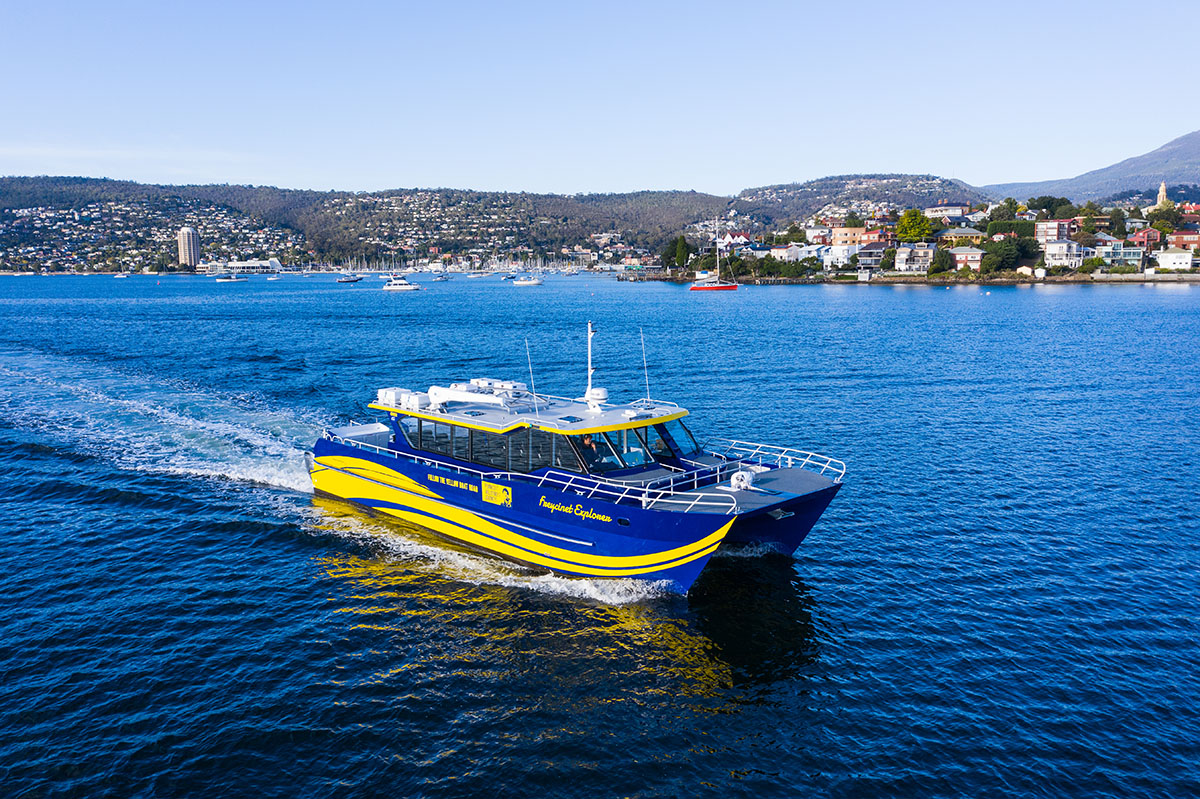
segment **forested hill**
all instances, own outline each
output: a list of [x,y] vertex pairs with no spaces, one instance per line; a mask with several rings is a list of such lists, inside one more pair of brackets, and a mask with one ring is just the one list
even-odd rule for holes
[[441,189],[401,189],[370,193],[324,192],[238,185],[158,185],[78,177],[0,177],[0,210],[42,207],[78,209],[95,202],[146,202],[177,199],[207,203],[228,208],[262,221],[300,231],[319,256],[382,255],[398,246],[437,245],[450,252],[476,246],[492,246],[498,241],[543,248],[582,243],[592,232],[621,232],[628,243],[658,247],[691,223],[725,212],[731,198],[692,192],[674,191],[579,195],[572,196]]
[[770,225],[777,225],[804,218],[828,206],[850,207],[859,203],[887,205],[899,209],[930,206],[943,202],[975,204],[990,199],[983,191],[957,180],[930,175],[892,174],[857,174],[827,177],[802,183],[773,185],[745,190],[736,197],[736,206],[740,212],[747,213]]

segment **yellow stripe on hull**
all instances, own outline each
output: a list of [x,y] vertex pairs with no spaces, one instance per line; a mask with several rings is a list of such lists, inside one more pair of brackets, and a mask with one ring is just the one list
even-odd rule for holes
[[545,567],[552,570],[598,576],[629,576],[644,575],[681,565],[711,554],[725,537],[733,524],[731,520],[703,539],[673,549],[643,555],[625,556],[591,555],[557,547],[526,537],[467,510],[430,497],[420,495],[359,475],[367,470],[354,467],[365,462],[358,459],[340,456],[317,459],[311,472],[314,487],[319,491],[346,499],[371,500],[405,506],[412,509],[377,507],[373,509],[430,529],[467,544],[497,553],[509,558]]

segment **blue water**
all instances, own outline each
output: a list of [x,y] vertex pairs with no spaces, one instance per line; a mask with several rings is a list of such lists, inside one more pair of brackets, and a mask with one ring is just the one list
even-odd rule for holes
[[[201,278],[52,278],[0,278],[0,571],[0,782],[4,796],[765,796],[1179,796],[1200,794],[1200,521],[1195,504],[1200,475],[1200,288],[1169,286],[958,288],[827,286],[747,288],[726,296],[691,295],[681,287],[569,277],[527,290],[489,279],[430,284],[424,293],[386,294],[373,279],[346,286],[318,277],[219,285]],[[846,485],[796,556],[717,556],[686,598],[632,582],[578,581],[539,575],[437,543],[419,530],[376,520],[311,495],[301,459],[323,425],[364,418],[375,389],[487,376],[527,379],[527,339],[539,390],[576,396],[584,386],[585,322],[596,321],[597,382],[621,400],[645,393],[639,332],[644,328],[651,393],[689,406],[698,432],[797,445],[847,461]]]

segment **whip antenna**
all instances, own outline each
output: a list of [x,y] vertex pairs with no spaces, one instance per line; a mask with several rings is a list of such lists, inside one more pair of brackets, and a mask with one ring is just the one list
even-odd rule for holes
[[646,395],[647,403],[650,403],[650,393],[647,362],[644,335],[644,329],[639,328],[641,339],[644,372],[646,388]]
[[529,368],[530,380],[530,384],[532,391],[535,415],[540,418],[536,388],[528,338],[525,338],[525,344],[527,352],[527,360]]

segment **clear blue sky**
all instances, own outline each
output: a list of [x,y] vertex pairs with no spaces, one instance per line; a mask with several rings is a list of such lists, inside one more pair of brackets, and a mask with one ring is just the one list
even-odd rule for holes
[[1066,177],[1147,151],[1200,126],[1193,79],[1183,71],[1197,40],[1191,2],[1015,2],[941,5],[885,2],[340,2],[70,3],[49,1],[0,5],[0,175],[71,174],[160,182],[247,183],[322,189],[370,190],[399,187],[447,187],[564,192],[690,189],[729,195],[748,187],[853,172],[928,172],[982,183]]

